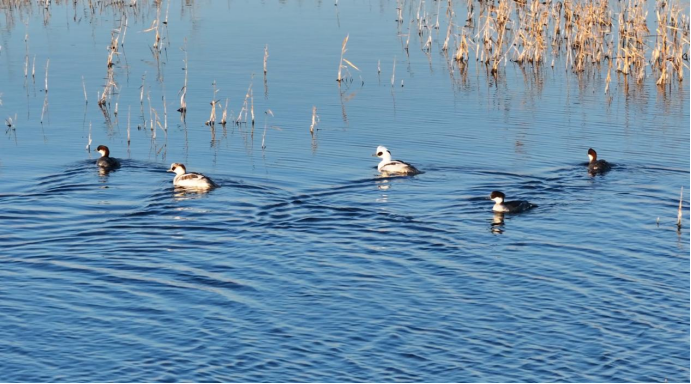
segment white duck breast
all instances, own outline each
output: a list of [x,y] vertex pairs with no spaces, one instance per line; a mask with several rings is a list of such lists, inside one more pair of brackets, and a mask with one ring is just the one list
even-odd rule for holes
[[493,211],[500,212],[505,212],[512,213],[525,211],[532,208],[536,206],[527,201],[510,201],[506,202],[497,204],[493,207]]
[[490,196],[490,199],[496,203],[493,207],[493,212],[512,213],[516,213],[521,212],[537,207],[537,205],[524,200],[514,201],[510,201],[504,202],[505,196],[502,192],[497,191],[493,191]]
[[413,175],[421,173],[420,171],[410,164],[399,160],[392,160],[391,153],[387,148],[383,146],[378,146],[376,152],[374,155],[382,159],[377,168],[379,172],[390,174]]
[[173,183],[175,186],[180,187],[202,189],[208,189],[217,187],[217,185],[208,177],[198,173],[187,173],[184,165],[179,163],[173,163],[168,171],[176,173]]

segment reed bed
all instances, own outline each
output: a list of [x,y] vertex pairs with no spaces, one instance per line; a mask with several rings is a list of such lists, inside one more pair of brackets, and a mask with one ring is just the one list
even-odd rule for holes
[[[438,37],[441,52],[445,52],[455,48],[452,58],[459,67],[474,59],[485,66],[489,73],[496,75],[501,68],[511,62],[521,66],[529,65],[538,67],[561,60],[566,70],[578,74],[605,64],[608,72],[607,89],[611,80],[610,70],[639,82],[653,76],[658,86],[684,80],[684,71],[689,69],[689,17],[678,0],[660,1],[655,8],[656,26],[650,27],[645,0],[628,0],[617,2],[606,0],[565,0],[561,1],[525,0],[496,0],[480,1],[468,0],[464,9],[458,10],[452,0],[448,0],[446,12],[446,33]],[[433,44],[430,30],[439,28],[440,4],[436,4],[436,23],[430,23],[430,15],[424,8],[424,0],[411,0],[409,7],[415,5],[418,10],[411,17],[415,20],[422,50],[427,52]],[[397,5],[397,23],[403,19],[402,10],[406,8],[406,1],[399,1]],[[409,40],[413,29],[411,25],[407,35]],[[404,50],[409,49],[407,40]]]

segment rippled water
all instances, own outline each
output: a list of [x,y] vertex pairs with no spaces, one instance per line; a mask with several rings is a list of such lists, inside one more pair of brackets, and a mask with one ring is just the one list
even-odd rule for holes
[[[118,89],[111,102],[108,121],[97,106],[96,92],[103,89],[111,30],[121,25],[120,11],[109,5],[92,12],[87,5],[54,2],[47,17],[41,6],[2,10],[6,21],[0,23],[0,117],[18,116],[0,144],[0,380],[5,381],[545,381],[592,382],[689,381],[689,79],[662,90],[649,77],[639,86],[615,75],[608,94],[604,94],[604,74],[574,75],[558,65],[534,71],[506,64],[497,80],[471,61],[465,78],[449,70],[437,44],[428,55],[416,48],[405,54],[398,31],[395,1],[316,2],[171,2],[158,63],[151,50],[156,7],[146,3],[129,11],[127,39],[113,67]],[[252,81],[256,125],[206,126],[215,79],[220,102],[237,116]],[[167,168],[174,161],[211,176],[221,187],[205,194],[175,190]],[[412,162],[425,173],[414,177],[379,178],[372,153],[377,145],[387,145],[396,158]],[[494,216],[487,195],[497,189],[540,206],[524,215]],[[96,154],[85,151],[91,125],[92,148],[105,143],[123,167],[101,175],[94,166]],[[354,81],[339,88],[335,80],[342,40],[349,33],[347,58],[361,70],[352,72]],[[615,166],[607,175],[589,177],[585,163],[589,146]],[[179,120],[177,92],[184,82],[183,45],[189,57],[188,111],[185,124]],[[162,121],[165,94],[168,130],[150,130],[148,94]],[[678,232],[675,225],[680,187],[684,186],[684,227]],[[42,122],[45,60],[50,59],[48,107]],[[36,55],[36,81],[23,76],[27,50],[31,62]],[[320,118],[315,137],[309,135],[313,105]],[[269,46],[268,73],[264,83],[262,64],[265,44]],[[390,86],[394,56],[397,60],[395,87]],[[90,103],[84,103],[82,75]]]

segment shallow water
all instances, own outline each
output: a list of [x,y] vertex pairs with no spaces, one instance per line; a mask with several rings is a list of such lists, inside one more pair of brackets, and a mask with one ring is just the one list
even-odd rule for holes
[[[428,56],[412,41],[409,57],[402,48],[394,1],[346,2],[172,2],[160,57],[152,56],[153,32],[144,32],[156,17],[156,8],[147,2],[128,12],[128,32],[113,69],[118,86],[105,119],[95,97],[103,88],[111,30],[121,25],[121,11],[109,5],[92,13],[88,5],[52,3],[49,19],[41,6],[4,10],[0,25],[0,117],[18,116],[0,144],[0,341],[1,381],[549,381],[588,382],[689,381],[689,74],[683,82],[660,90],[651,76],[638,85],[615,75],[607,95],[600,71],[580,76],[564,71],[563,63],[536,71],[507,63],[496,80],[472,61],[464,79],[456,68],[452,79],[437,40]],[[206,126],[215,81],[217,98],[236,117],[252,81],[256,125]],[[206,193],[175,190],[167,169],[172,161],[212,177],[221,187]],[[395,157],[413,163],[425,173],[414,177],[379,178],[372,155],[377,145],[387,145]],[[540,207],[521,215],[494,216],[489,192],[499,189],[510,199],[529,199]],[[335,80],[342,40],[349,33],[347,58],[361,70],[350,70],[354,80],[339,87]],[[123,167],[104,176],[96,170],[94,147],[105,143]],[[589,177],[585,163],[589,146],[615,165],[611,173]],[[188,111],[184,125],[176,111],[184,78],[183,45],[188,52]],[[680,187],[684,186],[684,227],[678,232],[675,225]],[[48,106],[42,121],[45,60],[50,59]],[[31,62],[36,54],[36,76],[24,78],[26,50]],[[149,105],[160,115],[161,126],[151,133]],[[309,133],[313,105],[320,118],[314,138]],[[265,83],[262,62],[266,43],[270,49]],[[390,86],[394,56],[396,60],[395,87]],[[91,125],[91,152],[85,151]],[[82,76],[89,101],[85,106]]]

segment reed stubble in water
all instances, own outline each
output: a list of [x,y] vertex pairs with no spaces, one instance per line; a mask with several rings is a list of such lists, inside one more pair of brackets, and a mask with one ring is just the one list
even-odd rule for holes
[[678,229],[681,229],[682,225],[683,209],[683,185],[681,188],[679,205],[678,210],[677,220],[676,224]]
[[316,106],[313,106],[312,109],[312,122],[310,126],[310,132],[313,136],[314,133],[314,130],[319,121],[319,117],[317,114],[317,110]]
[[184,116],[187,110],[186,97],[187,90],[188,74],[188,61],[187,52],[185,48],[181,48],[184,52],[184,60],[183,58],[184,65],[183,69],[184,73],[184,82],[183,86],[179,92],[180,96],[180,107],[177,111],[182,113],[182,117],[184,120]]
[[337,80],[340,84],[345,79],[342,75],[342,70],[345,70],[347,73],[347,77],[352,80],[352,76],[348,70],[348,66],[349,66],[358,71],[360,71],[358,67],[344,57],[344,56],[347,51],[347,43],[349,39],[349,33],[344,39],[342,43],[342,47],[338,71]]

